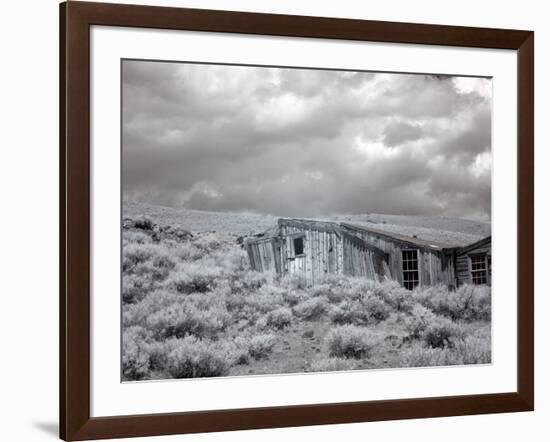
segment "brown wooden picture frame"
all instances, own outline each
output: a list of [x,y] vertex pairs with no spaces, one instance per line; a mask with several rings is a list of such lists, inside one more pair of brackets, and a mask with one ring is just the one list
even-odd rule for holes
[[[534,33],[529,31],[478,28],[280,15],[70,1],[60,5],[60,349],[60,438],[67,440],[110,438],[329,424],[506,412],[529,411],[534,409],[534,157]],[[517,233],[518,246],[517,327],[517,391],[488,394],[307,405],[124,416],[90,417],[90,105],[90,28],[97,25],[300,37],[506,49],[517,51],[518,62],[517,141],[518,174]]]

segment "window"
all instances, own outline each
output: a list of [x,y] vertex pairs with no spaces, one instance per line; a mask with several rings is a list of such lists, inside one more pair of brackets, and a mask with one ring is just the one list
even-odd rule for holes
[[471,275],[472,283],[477,285],[482,284],[487,284],[487,264],[486,260],[485,255],[470,255],[471,269]]
[[304,237],[294,237],[293,240],[294,256],[300,256],[304,254]]
[[402,250],[402,260],[403,282],[404,287],[409,290],[413,290],[417,286],[419,285],[419,278],[418,255],[418,250]]

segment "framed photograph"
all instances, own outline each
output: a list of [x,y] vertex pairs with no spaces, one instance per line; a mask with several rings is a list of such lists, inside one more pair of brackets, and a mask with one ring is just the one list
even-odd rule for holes
[[60,220],[60,436],[65,441],[523,411],[533,410],[533,166],[534,34],[529,31],[476,28],[69,1],[60,5]]

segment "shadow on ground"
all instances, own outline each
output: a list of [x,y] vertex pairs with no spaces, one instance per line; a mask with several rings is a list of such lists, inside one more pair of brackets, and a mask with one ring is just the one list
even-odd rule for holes
[[44,433],[48,435],[53,436],[57,438],[59,433],[59,426],[57,422],[34,422],[33,426]]

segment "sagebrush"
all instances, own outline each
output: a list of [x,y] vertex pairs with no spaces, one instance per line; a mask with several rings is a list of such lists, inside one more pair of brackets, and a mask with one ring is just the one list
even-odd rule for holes
[[122,282],[123,335],[122,374],[124,380],[134,380],[223,376],[241,374],[348,370],[378,367],[407,367],[487,363],[491,362],[491,294],[489,286],[464,286],[452,292],[442,287],[418,288],[411,293],[394,282],[379,282],[339,275],[328,275],[316,286],[308,287],[304,278],[297,275],[279,276],[251,271],[239,237],[231,234],[210,232],[192,234],[181,229],[158,225],[144,217],[131,223],[132,227],[123,231]]

